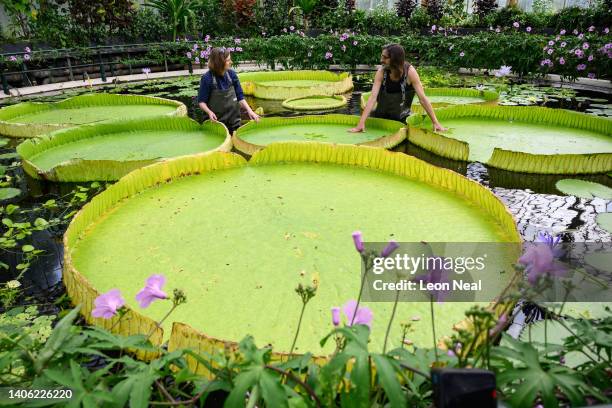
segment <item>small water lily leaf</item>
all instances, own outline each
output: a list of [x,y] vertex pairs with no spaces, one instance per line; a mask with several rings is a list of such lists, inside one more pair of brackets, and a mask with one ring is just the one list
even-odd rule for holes
[[8,153],[0,154],[0,160],[5,160],[10,159],[19,158],[19,156],[18,154],[14,152],[12,152]]
[[600,271],[612,272],[612,264],[609,262],[612,258],[612,252],[596,252],[592,253],[586,254],[584,259],[586,263]]
[[21,194],[21,190],[16,188],[10,187],[6,187],[8,188],[0,188],[0,200],[5,200],[13,198]]
[[8,144],[9,140],[4,138],[0,138],[0,147],[6,146]]
[[601,184],[577,179],[561,179],[556,184],[556,189],[567,195],[573,195],[578,197],[590,199],[597,197],[605,199],[612,199],[612,189]]
[[596,221],[599,226],[603,229],[607,231],[612,234],[612,213],[601,213],[596,216]]
[[0,165],[0,176],[3,176],[6,172],[6,166]]

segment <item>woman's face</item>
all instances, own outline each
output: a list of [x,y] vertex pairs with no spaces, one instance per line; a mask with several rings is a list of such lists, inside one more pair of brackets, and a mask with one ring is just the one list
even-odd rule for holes
[[387,50],[385,49],[384,49],[381,54],[381,58],[380,59],[381,65],[386,66],[388,66],[390,62],[390,58]]
[[227,58],[225,60],[225,70],[229,70],[230,69],[232,65],[231,54],[229,54]]

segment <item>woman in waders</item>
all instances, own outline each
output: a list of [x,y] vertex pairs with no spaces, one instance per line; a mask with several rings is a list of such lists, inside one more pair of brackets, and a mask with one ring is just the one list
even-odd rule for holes
[[253,111],[244,98],[243,92],[237,74],[231,68],[232,62],[229,49],[225,48],[213,48],[210,53],[208,63],[209,71],[202,76],[198,95],[198,102],[200,107],[211,120],[222,122],[228,129],[231,135],[240,125],[241,118],[240,111],[240,105],[244,108],[252,120],[259,121],[259,116]]
[[417,72],[413,66],[405,61],[405,50],[398,44],[390,44],[383,48],[381,56],[381,67],[376,73],[370,97],[363,111],[358,124],[355,128],[350,129],[351,132],[365,132],[365,123],[376,102],[377,106],[371,116],[375,117],[400,121],[405,123],[406,118],[410,115],[410,108],[416,92],[421,104],[431,119],[434,131],[447,131],[438,121],[431,104],[425,94]]

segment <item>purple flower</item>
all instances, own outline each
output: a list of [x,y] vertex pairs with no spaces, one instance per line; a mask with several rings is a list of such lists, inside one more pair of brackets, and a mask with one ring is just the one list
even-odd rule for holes
[[585,50],[589,48],[589,45],[586,41],[584,44],[583,42],[582,48]]
[[503,329],[507,323],[508,317],[506,313],[505,313],[500,316],[498,321],[496,325],[491,329],[489,331],[489,336],[493,337],[500,333]]
[[341,49],[344,53],[346,50],[346,46],[344,44],[341,46]]
[[354,46],[358,45],[358,41],[354,40],[356,41],[353,41],[353,46]]
[[210,36],[208,35],[206,35],[204,40],[205,42],[209,42],[210,38]]
[[326,52],[325,57],[325,59],[331,59],[333,56],[334,55],[330,52]]
[[287,28],[283,28],[282,32],[283,31],[285,33],[287,33]]
[[197,43],[196,42],[193,46],[193,51],[197,51],[198,47],[199,47]]
[[574,53],[578,58],[582,58],[584,55],[583,51],[579,49],[576,49]]
[[588,60],[589,61],[593,61],[594,57],[593,55],[589,55]]
[[563,57],[560,57],[558,61],[560,65],[564,65],[565,63],[565,61]]
[[605,35],[606,34],[609,34],[609,29],[607,26],[604,30]]
[[567,44],[566,42],[562,42],[560,45],[560,47],[564,48]]
[[291,26],[289,27],[290,31],[294,31],[295,27],[293,26]]
[[13,55],[9,57],[9,60],[13,62],[17,61],[17,60],[16,56]]
[[594,26],[590,26],[588,29],[589,32],[593,32],[595,29],[595,27]]
[[235,51],[240,52],[241,52],[243,51],[242,47],[237,47],[236,46]]
[[556,42],[552,40],[551,39],[548,43],[549,46],[553,46],[555,43]]
[[145,287],[136,295],[136,299],[140,304],[141,308],[147,308],[150,304],[152,302],[157,299],[167,299],[168,297],[166,293],[162,291],[162,287],[164,286],[166,279],[163,275],[159,274],[150,276],[147,280]]
[[381,253],[381,257],[387,257],[393,253],[399,246],[399,245],[396,241],[392,240],[388,242],[388,243],[382,251]]
[[495,30],[496,33],[500,33],[500,31],[501,31],[499,27],[498,26]]
[[239,38],[237,38],[234,40],[235,44],[241,44],[241,39]]
[[527,279],[530,284],[535,284],[540,276],[561,276],[565,273],[565,269],[562,265],[555,261],[554,253],[552,247],[545,243],[532,243],[528,245],[523,254],[517,262],[525,266],[525,270],[527,273]]
[[24,49],[26,53],[31,53],[31,49],[29,47],[25,47]]
[[526,32],[531,32],[532,30],[532,28],[531,27],[527,27],[526,30]]
[[100,318],[109,319],[116,315],[118,309],[125,305],[125,301],[122,297],[119,289],[112,289],[107,292],[97,297],[94,302],[95,307],[92,312],[92,317]]
[[550,55],[555,51],[552,49],[548,49],[547,53],[549,54],[547,55]]
[[332,317],[332,322],[335,327],[339,326],[340,322],[340,308],[338,307],[334,307],[331,309]]
[[29,54],[25,54],[23,57],[23,59],[27,61],[30,60],[30,56]]
[[305,37],[305,33],[302,31],[300,31],[299,34],[301,37]]
[[563,28],[560,32],[560,35],[565,35],[566,34],[566,30],[564,29]]
[[582,33],[581,32],[578,36],[579,39],[583,39],[584,38],[584,34]]
[[574,29],[573,32],[574,35],[577,35],[578,34],[578,30],[576,29]]
[[593,72],[589,72],[587,75],[588,78],[591,79],[595,79],[595,73]]
[[561,37],[558,35],[555,37],[556,42],[557,41],[559,41]]
[[364,246],[361,231],[356,231],[352,233],[352,236],[356,250],[361,253],[364,251]]
[[195,57],[194,61],[197,65],[198,64],[200,63],[200,59],[199,57]]
[[200,58],[205,58],[206,52],[207,51],[203,50],[200,52]]
[[149,68],[142,68],[142,72],[147,75],[151,72],[151,69]]
[[356,324],[360,324],[367,325],[371,330],[371,323],[373,319],[373,313],[369,308],[365,307],[361,307],[357,308],[357,304],[356,300],[350,300],[341,308],[346,316],[348,321],[347,326],[351,326]]
[[514,29],[515,28],[519,28],[520,25],[518,21],[517,23],[516,20],[513,24]]
[[[449,270],[444,267],[444,258],[436,256],[431,258],[433,261],[430,269],[425,273],[417,276],[412,280],[419,282],[421,282],[420,285],[435,284],[449,282],[449,277],[452,270]],[[441,303],[448,293],[448,291],[432,289],[429,292],[433,299]],[[428,267],[429,265],[429,258],[428,260]]]
[[577,71],[582,71],[586,69],[586,65],[584,64],[580,64],[576,67]]
[[190,59],[192,58],[192,54],[191,52],[187,52],[186,55],[187,58]]
[[508,66],[502,65],[499,70],[496,71],[495,74],[496,77],[503,77],[507,76],[511,74],[511,66]]
[[466,54],[462,51],[463,52],[460,52],[459,56],[462,57],[466,56],[464,55]]

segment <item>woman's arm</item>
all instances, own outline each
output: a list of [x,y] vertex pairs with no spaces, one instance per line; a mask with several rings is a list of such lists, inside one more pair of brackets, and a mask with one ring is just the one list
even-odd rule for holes
[[215,121],[217,121],[217,118],[215,114],[208,106],[205,102],[200,102],[199,105],[200,108],[209,116],[210,120]]
[[416,70],[413,66],[410,66],[408,73],[408,77],[410,80],[410,82],[419,98],[421,104],[427,113],[430,118],[432,122],[434,131],[444,131],[448,130],[441,125],[438,121],[433,108],[430,102],[426,96],[418,74]]
[[248,115],[250,119],[254,120],[257,122],[259,121],[260,117],[254,112],[245,99],[243,99],[239,101],[240,105],[246,110]]
[[372,89],[371,94],[365,107],[360,118],[358,125],[354,128],[350,129],[350,132],[361,132],[365,131],[365,123],[373,108],[373,107],[377,100],[377,97],[381,87],[383,78],[383,70],[382,68],[377,71],[375,76],[374,83]]
[[210,94],[211,83],[209,83],[207,74],[204,74],[201,79],[197,98],[200,109],[206,113],[212,121],[217,121],[217,117],[208,106],[207,104],[209,100]]

